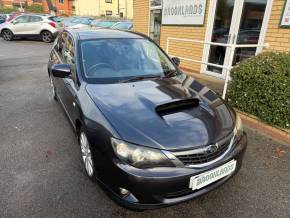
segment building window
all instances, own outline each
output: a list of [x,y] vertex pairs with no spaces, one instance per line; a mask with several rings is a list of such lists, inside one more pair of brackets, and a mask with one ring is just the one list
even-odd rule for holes
[[107,16],[111,16],[112,15],[112,11],[108,10],[106,10],[106,14]]
[[105,3],[112,3],[112,0],[105,0]]
[[162,6],[162,4],[161,0],[151,0],[150,2],[150,6],[153,7],[158,7]]
[[63,10],[58,10],[58,13],[62,15],[63,14],[65,14],[65,11]]
[[64,4],[64,0],[59,0],[60,5],[61,4]]

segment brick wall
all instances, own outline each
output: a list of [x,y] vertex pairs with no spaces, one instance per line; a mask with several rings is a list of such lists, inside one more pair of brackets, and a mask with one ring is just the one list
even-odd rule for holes
[[[265,42],[268,42],[270,44],[270,48],[267,50],[284,51],[290,51],[290,29],[280,28],[280,20],[284,5],[285,0],[274,0],[268,28],[266,35]],[[207,4],[205,24],[206,25],[197,27],[192,26],[188,27],[184,26],[161,26],[161,38],[160,43],[161,47],[165,50],[166,49],[167,39],[169,37],[183,38],[190,39],[205,40],[206,27],[208,15],[209,7],[209,0]],[[190,43],[182,42],[170,41],[169,52],[170,55],[183,57],[191,59],[201,60],[203,53],[203,45],[199,45]],[[147,34],[148,33],[149,5],[149,0],[134,0],[134,30],[140,32]],[[182,60],[181,67],[185,68],[190,70],[199,72],[201,65],[199,64],[194,64],[193,62],[187,61]]]
[[280,28],[280,21],[284,6],[285,0],[274,0],[271,14],[268,28],[265,41],[266,42],[270,44],[270,48],[268,50],[282,51],[286,51],[290,52],[290,29],[288,29]]
[[134,29],[135,31],[140,32],[147,35],[148,34],[148,30],[149,12],[149,0],[134,0],[133,3],[133,11]]
[[[205,39],[206,25],[202,26],[187,26],[189,27],[183,26],[161,26],[161,33],[160,44],[165,51],[167,43],[167,38],[172,37],[190,39],[203,40]],[[172,41],[170,41],[169,54],[173,56],[178,56],[191,59],[202,60],[203,50],[203,45],[199,44],[199,45],[191,43]],[[149,4],[148,0],[134,0],[134,30],[143,33],[148,34],[149,9]],[[193,71],[200,71],[200,64],[195,64],[191,61],[187,61],[181,60],[181,67]],[[207,22],[208,8],[207,7],[206,14],[205,25]],[[209,2],[206,6],[209,7]]]

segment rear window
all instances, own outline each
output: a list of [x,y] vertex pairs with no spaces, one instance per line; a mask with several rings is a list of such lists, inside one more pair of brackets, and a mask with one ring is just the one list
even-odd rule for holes
[[52,21],[60,23],[62,20],[60,17],[55,16],[47,18]]

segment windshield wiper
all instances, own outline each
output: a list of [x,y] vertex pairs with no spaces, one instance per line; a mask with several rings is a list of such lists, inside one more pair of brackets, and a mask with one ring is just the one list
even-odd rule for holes
[[123,83],[136,81],[141,80],[155,78],[160,78],[160,75],[149,75],[145,76],[137,76],[127,79],[118,81],[120,82],[118,83]]
[[168,78],[173,76],[177,76],[178,74],[179,73],[175,70],[166,70],[168,71],[164,71],[164,76],[165,74],[164,78]]

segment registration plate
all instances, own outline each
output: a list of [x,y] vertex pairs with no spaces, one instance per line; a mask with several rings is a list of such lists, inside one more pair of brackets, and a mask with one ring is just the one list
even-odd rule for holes
[[190,183],[189,188],[191,188],[193,190],[197,190],[202,188],[214,182],[231,174],[235,171],[237,161],[235,160],[233,160],[219,167],[201,174],[194,176],[190,178]]

